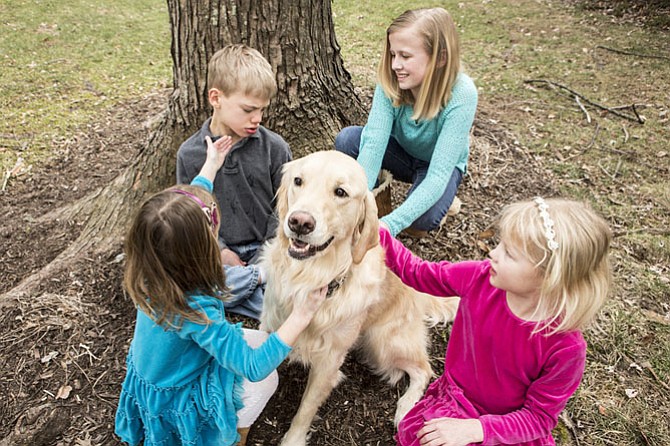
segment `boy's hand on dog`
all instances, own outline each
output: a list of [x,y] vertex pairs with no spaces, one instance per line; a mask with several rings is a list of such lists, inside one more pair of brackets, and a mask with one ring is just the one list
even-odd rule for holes
[[223,265],[230,266],[246,266],[246,262],[243,262],[237,254],[233,251],[227,248],[221,249],[221,260]]

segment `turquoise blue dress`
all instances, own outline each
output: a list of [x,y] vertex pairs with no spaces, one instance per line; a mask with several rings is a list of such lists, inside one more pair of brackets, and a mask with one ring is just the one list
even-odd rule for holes
[[145,446],[191,445],[195,446],[218,445],[233,445],[238,441],[236,412],[242,407],[241,397],[243,377],[253,382],[265,379],[286,357],[291,349],[274,332],[261,347],[252,350],[244,339],[240,323],[231,325],[225,318],[223,303],[219,300],[205,295],[192,295],[191,306],[202,310],[213,323],[207,325],[185,321],[180,329],[160,327],[142,311],[138,311],[134,335],[127,358],[127,372],[123,385],[116,416],[115,433],[126,443],[137,446],[142,440]]
[[[185,321],[179,329],[159,326],[147,315],[138,309],[135,330],[126,362],[127,369],[116,414],[115,433],[125,442],[134,446],[143,441],[145,446],[182,446],[232,445],[238,442],[237,425],[237,412],[242,406],[242,385],[243,377],[253,382],[262,380],[275,370],[292,350],[274,332],[258,349],[252,349],[244,339],[241,322],[234,325],[226,320],[222,301],[206,295],[190,295],[190,306],[204,313],[211,322],[207,325]],[[212,192],[212,182],[198,174],[190,184]]]

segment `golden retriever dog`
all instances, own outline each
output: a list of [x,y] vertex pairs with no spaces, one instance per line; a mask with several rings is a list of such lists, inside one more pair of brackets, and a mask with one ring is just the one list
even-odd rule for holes
[[343,377],[340,368],[350,350],[357,348],[363,361],[394,386],[406,373],[409,377],[408,389],[398,401],[395,416],[396,425],[420,398],[433,375],[427,352],[429,324],[452,321],[458,305],[458,298],[439,298],[416,292],[402,283],[385,265],[385,254],[379,243],[379,224],[374,196],[368,189],[364,170],[353,158],[335,151],[325,151],[312,154],[286,164],[277,198],[277,212],[280,221],[276,237],[265,247],[262,263],[268,277],[260,326],[269,331],[275,331],[289,315],[295,302],[305,298],[309,291],[328,285],[328,297],[304,332],[299,337],[289,358],[309,367],[309,377],[299,408],[282,442],[284,446],[305,446],[311,423],[319,408]]

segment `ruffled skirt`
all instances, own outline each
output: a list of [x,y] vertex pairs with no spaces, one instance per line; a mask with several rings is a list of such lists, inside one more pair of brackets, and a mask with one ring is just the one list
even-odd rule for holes
[[[137,373],[133,366],[132,355],[128,355],[127,369],[116,415],[115,431],[122,441],[134,446],[143,441],[144,446],[161,446],[182,445],[186,446],[233,445],[238,441],[236,412],[242,407],[241,396],[241,378],[226,372],[212,359],[203,372],[191,382],[179,387],[161,388],[144,381]],[[232,394],[224,389],[233,389]]]

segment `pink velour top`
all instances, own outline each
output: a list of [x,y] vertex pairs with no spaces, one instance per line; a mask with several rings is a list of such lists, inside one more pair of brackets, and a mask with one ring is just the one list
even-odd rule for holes
[[400,423],[396,439],[400,445],[419,445],[416,434],[426,420],[442,417],[465,418],[478,418],[482,424],[484,435],[483,445],[508,444],[534,446],[555,445],[550,431],[556,426],[559,414],[579,385],[585,366],[586,343],[579,330],[546,336],[546,331],[532,334],[535,323],[522,320],[513,314],[507,304],[505,291],[492,286],[489,281],[490,261],[469,261],[457,263],[425,261],[414,255],[384,228],[380,232],[381,245],[386,249],[386,263],[404,283],[419,291],[438,296],[461,296],[461,301],[452,329],[446,353],[444,374],[431,384],[423,397]]

